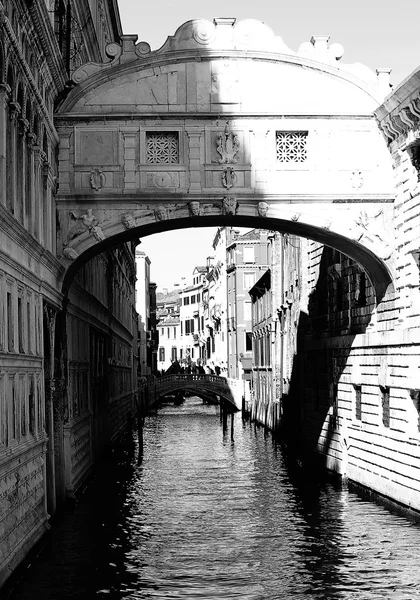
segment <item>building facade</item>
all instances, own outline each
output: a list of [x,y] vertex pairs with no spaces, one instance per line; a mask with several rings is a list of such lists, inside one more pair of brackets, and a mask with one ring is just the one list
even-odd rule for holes
[[255,229],[241,235],[238,231],[229,228],[227,234],[226,257],[227,289],[227,346],[228,376],[237,379],[243,379],[247,382],[245,387],[247,397],[249,392],[251,379],[251,366],[249,360],[252,354],[252,322],[251,299],[249,295],[249,291],[259,277],[269,267],[269,256],[268,252],[269,244],[266,230]]
[[[73,498],[91,471],[93,463],[108,443],[114,441],[125,426],[136,386],[135,365],[134,247],[130,242],[90,259],[80,268],[66,288],[62,287],[62,270],[57,255],[56,194],[59,186],[57,165],[58,137],[54,121],[54,110],[71,87],[67,83],[75,69],[85,62],[105,60],[105,44],[118,40],[122,30],[115,2],[93,4],[84,0],[54,2],[51,7],[45,1],[22,2],[18,0],[7,0],[0,4],[0,409],[0,587],[49,527],[49,518],[66,499]],[[69,240],[90,228],[99,237],[101,232],[85,213],[71,212]],[[60,157],[67,149],[60,147]]]

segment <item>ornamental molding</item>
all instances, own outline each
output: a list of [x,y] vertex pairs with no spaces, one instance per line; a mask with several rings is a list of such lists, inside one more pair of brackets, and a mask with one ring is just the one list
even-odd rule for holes
[[[57,90],[62,90],[65,86],[64,68],[60,66],[57,58],[60,54],[55,37],[48,36],[48,32],[51,28],[48,15],[44,3],[40,2],[41,8],[38,7],[38,3],[34,1],[29,5],[29,10],[39,37],[42,49],[48,63],[50,72],[56,86]],[[18,41],[9,20],[5,14],[4,8],[0,7],[0,22],[2,22],[10,43],[12,49],[19,62],[20,71],[24,73],[28,84],[31,89],[32,96],[36,99],[40,113],[44,122],[48,125],[52,139],[58,144],[59,140],[55,127],[51,119],[47,108],[41,95],[31,71],[24,58]],[[7,55],[10,57],[10,47]],[[52,44],[55,48],[50,48]]]
[[[420,136],[420,94],[417,90],[415,95],[399,105],[390,112],[388,112],[384,104],[376,113],[380,128],[387,139],[389,145],[397,140],[401,138],[402,146],[409,144],[413,136],[416,138]],[[385,113],[380,118],[380,113]]]

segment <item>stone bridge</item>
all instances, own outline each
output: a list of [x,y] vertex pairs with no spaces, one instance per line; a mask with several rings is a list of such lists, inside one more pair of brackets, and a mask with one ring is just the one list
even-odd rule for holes
[[164,396],[177,391],[181,391],[190,392],[202,398],[207,399],[209,395],[216,395],[221,397],[239,411],[242,407],[243,382],[238,380],[215,375],[197,374],[173,374],[149,380],[144,384],[140,386],[140,393],[144,393],[147,395],[146,402],[149,408],[155,404]]
[[105,64],[86,63],[73,74],[73,88],[58,108],[56,121],[60,144],[57,194],[58,218],[57,252],[62,265],[62,284],[65,291],[78,268],[90,257],[122,242],[171,229],[228,225],[276,230],[309,238],[343,252],[363,266],[374,286],[378,303],[391,290],[395,273],[393,204],[395,196],[391,158],[373,113],[389,90],[389,74],[384,70],[374,73],[363,65],[339,63],[343,50],[339,44],[328,45],[328,38],[316,36],[293,52],[266,24],[250,19],[239,21],[223,18],[212,21],[196,20],[183,24],[159,50],[151,51],[148,42],[137,42],[137,36],[124,35],[121,45],[111,44],[106,48],[111,60]]

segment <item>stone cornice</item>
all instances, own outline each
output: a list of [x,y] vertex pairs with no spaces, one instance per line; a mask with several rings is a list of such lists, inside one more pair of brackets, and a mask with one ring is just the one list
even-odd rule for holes
[[55,274],[62,273],[63,268],[58,260],[52,253],[47,250],[34,238],[27,231],[9,212],[4,206],[0,204],[0,231],[3,230],[3,236],[11,237],[15,242],[38,262],[42,263],[50,271]]
[[49,66],[50,70],[52,76],[58,92],[63,89],[66,81],[66,75],[61,55],[51,24],[45,1],[41,0],[25,0],[34,23],[42,48]]
[[420,68],[397,87],[374,112],[376,118],[381,129],[389,144],[397,141],[398,146],[403,149],[420,139]]

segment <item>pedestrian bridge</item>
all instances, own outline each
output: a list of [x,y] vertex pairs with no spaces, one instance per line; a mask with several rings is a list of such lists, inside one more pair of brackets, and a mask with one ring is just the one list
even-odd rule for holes
[[67,290],[75,273],[90,257],[124,242],[173,229],[215,226],[238,226],[274,230],[305,237],[339,250],[360,264],[370,277],[380,303],[395,277],[393,204],[395,195],[391,158],[374,112],[390,89],[386,73],[379,70],[377,75],[362,65],[339,63],[343,49],[322,36],[315,36],[294,52],[268,26],[255,20],[215,19],[213,23],[203,20],[187,21],[159,50],[152,51],[146,42],[136,43],[137,36],[123,35],[121,44],[107,45],[110,62],[101,64],[87,63],[73,73],[73,88],[57,110],[56,121],[60,145],[58,185],[56,191],[58,227],[57,254],[62,266],[63,289]]
[[150,380],[143,384],[141,391],[147,395],[146,401],[149,408],[153,407],[164,396],[177,391],[181,391],[190,392],[201,397],[207,398],[209,394],[215,394],[239,410],[242,406],[243,383],[239,380],[215,375],[199,374],[172,374]]

